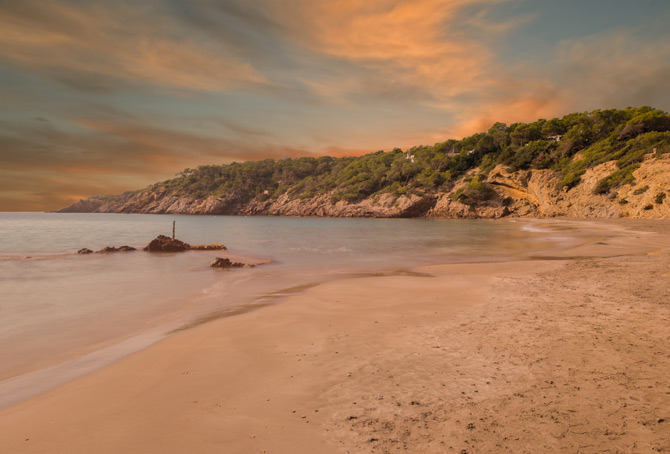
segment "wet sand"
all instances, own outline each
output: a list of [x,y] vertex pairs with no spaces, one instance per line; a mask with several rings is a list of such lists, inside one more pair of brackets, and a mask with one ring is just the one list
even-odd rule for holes
[[[0,452],[63,453],[215,453],[349,453],[606,452],[670,452],[670,276],[670,253],[667,221],[584,223],[582,228],[603,231],[603,239],[529,260],[503,263],[428,266],[403,275],[366,277],[329,282],[309,289],[279,305],[216,320],[174,334],[152,346],[41,395],[0,410]],[[570,222],[538,221],[538,225],[573,226]]]

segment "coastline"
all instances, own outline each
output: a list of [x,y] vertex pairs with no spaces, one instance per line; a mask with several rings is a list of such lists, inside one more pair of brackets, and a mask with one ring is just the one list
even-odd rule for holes
[[[562,253],[527,261],[423,266],[414,275],[365,277],[326,282],[276,305],[203,324],[174,334],[111,365],[0,411],[0,446],[11,452],[180,452],[354,452],[367,451],[448,452],[536,449],[593,452],[635,444],[639,450],[670,445],[670,424],[657,421],[669,418],[670,399],[664,379],[670,371],[667,338],[668,307],[661,302],[668,286],[668,248],[649,254],[650,245],[661,238],[621,229],[670,232],[669,221],[608,221],[595,227],[619,231],[608,244],[585,244]],[[601,255],[606,250],[617,257],[565,260],[569,257]],[[561,222],[595,223],[592,219]]]

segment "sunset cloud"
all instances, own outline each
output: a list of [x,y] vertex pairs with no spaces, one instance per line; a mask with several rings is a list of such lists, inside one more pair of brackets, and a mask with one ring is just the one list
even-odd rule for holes
[[135,189],[169,178],[184,167],[289,156],[354,155],[384,149],[435,143],[485,130],[495,122],[533,121],[578,111],[649,104],[664,110],[670,109],[670,30],[670,4],[658,0],[599,9],[598,3],[570,0],[559,4],[526,0],[257,0],[121,0],[113,2],[66,0],[1,2],[0,8],[0,210],[58,208],[84,196]]
[[[492,58],[491,51],[475,38],[459,30],[456,24],[463,20],[459,13],[465,6],[501,3],[500,0],[449,0],[383,1],[376,2],[341,0],[337,1],[306,1],[301,3],[299,16],[285,19],[296,21],[299,29],[304,30],[303,43],[314,51],[352,62],[367,70],[362,80],[355,82],[363,84],[366,91],[374,91],[377,86],[384,95],[389,94],[391,88],[401,91],[429,93],[431,98],[444,100],[451,96],[474,91],[491,83],[487,74]],[[477,25],[477,32],[489,34],[496,31],[482,29]],[[351,86],[351,80],[342,87]]]
[[248,63],[235,58],[224,43],[217,45],[204,45],[191,39],[186,30],[179,29],[171,18],[157,15],[155,9],[118,2],[91,3],[65,2],[40,2],[29,0],[10,3],[0,7],[0,55],[82,89],[112,87],[111,78],[121,79],[121,84],[137,83],[192,90],[217,90],[253,83],[262,83],[266,80]]

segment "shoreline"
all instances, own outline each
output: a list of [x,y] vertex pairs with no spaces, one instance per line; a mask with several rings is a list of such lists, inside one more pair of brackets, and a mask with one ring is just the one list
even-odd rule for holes
[[[442,332],[450,325],[453,333],[469,325],[476,325],[483,316],[493,324],[479,334],[488,335],[492,326],[500,330],[505,314],[489,315],[484,308],[499,310],[495,302],[514,297],[514,292],[499,293],[501,283],[537,279],[537,274],[567,273],[566,268],[621,261],[658,259],[667,255],[667,248],[657,254],[593,259],[584,263],[566,258],[486,263],[419,266],[418,272],[435,276],[378,276],[329,281],[290,297],[281,304],[232,317],[218,319],[172,335],[151,346],[68,383],[0,411],[0,446],[10,446],[12,452],[56,451],[61,452],[143,452],[161,447],[161,452],[183,452],[186,448],[202,452],[218,452],[223,445],[233,452],[265,450],[275,452],[340,452],[338,442],[354,451],[364,448],[383,453],[387,449],[428,447],[423,452],[451,452],[432,437],[429,444],[421,446],[419,439],[395,436],[403,424],[416,433],[410,420],[402,416],[409,410],[425,410],[444,423],[446,398],[440,393],[454,390],[451,383],[432,389],[434,377],[446,375],[456,362],[470,371],[480,398],[486,387],[476,379],[476,368],[487,366],[479,359],[470,361],[453,345],[443,346],[451,334]],[[593,253],[605,249],[632,251],[641,247],[631,236],[644,236],[630,231],[613,244],[590,246]],[[446,368],[443,357],[422,361],[419,370],[394,370],[415,356],[429,358],[440,351],[453,361]],[[668,222],[636,221],[639,225],[657,223],[657,230],[668,232]],[[112,440],[106,429],[110,425],[125,436]],[[394,384],[401,388],[372,396],[376,391]],[[519,309],[512,300],[504,302],[514,310]],[[384,366],[394,378],[384,377]],[[621,222],[609,222],[621,231]],[[464,429],[466,438],[476,429]],[[505,372],[511,376],[517,364]],[[400,403],[390,410],[388,402]],[[418,298],[414,305],[404,300]],[[430,345],[436,338],[441,346]]]
[[[143,322],[144,327],[140,327],[135,320],[130,321],[138,326],[131,331],[118,332],[115,336],[103,339],[96,339],[94,343],[84,344],[68,355],[62,352],[55,352],[59,359],[41,359],[39,367],[30,367],[4,377],[0,382],[0,409],[110,364],[119,359],[149,346],[174,332],[183,330],[222,317],[231,316],[279,302],[297,292],[328,281],[400,273],[404,268],[421,265],[416,263],[400,264],[401,268],[389,263],[381,267],[364,267],[358,270],[313,276],[308,281],[301,274],[293,274],[289,287],[274,286],[254,296],[235,294],[233,303],[216,304],[214,308],[189,310],[186,306],[193,308],[193,301],[167,312],[157,312]],[[449,257],[449,263],[483,263],[516,260],[529,254],[521,250],[518,255],[486,256],[466,257],[455,255]],[[533,246],[535,252],[543,253],[546,246],[554,250],[557,246],[556,241],[546,239],[546,230],[530,230],[526,233],[534,236],[540,241]],[[83,259],[75,253],[52,253],[47,255],[33,254],[28,260],[37,260],[54,258]],[[243,255],[229,250],[222,255],[238,261],[265,262],[259,256]],[[540,220],[518,219],[511,224],[528,225]],[[15,254],[8,257],[12,260],[27,260],[23,254]],[[508,223],[507,220],[480,220],[485,223]],[[435,256],[426,264],[444,263]],[[194,295],[192,299],[199,299],[206,293]],[[27,362],[30,358],[22,358],[23,363]],[[278,263],[270,263],[268,267],[273,267]],[[200,255],[207,257],[207,253],[196,253]]]

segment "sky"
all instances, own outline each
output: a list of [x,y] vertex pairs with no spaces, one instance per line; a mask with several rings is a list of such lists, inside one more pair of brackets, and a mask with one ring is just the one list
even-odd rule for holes
[[138,0],[93,1],[75,0],[0,0],[0,211],[41,211],[57,209],[89,196],[134,190],[170,178],[183,168],[269,158],[330,155],[341,156],[431,144],[489,129],[497,121],[510,123],[560,116],[572,112],[646,105],[669,111],[670,103],[670,2],[663,0]]

